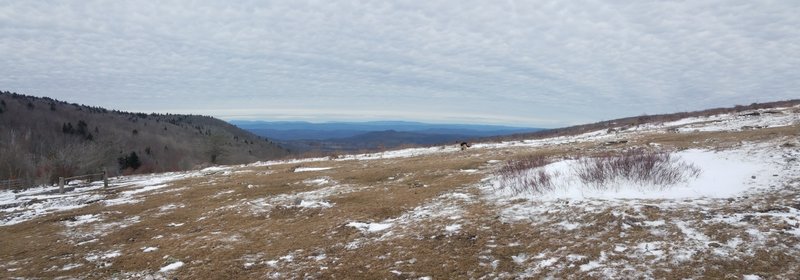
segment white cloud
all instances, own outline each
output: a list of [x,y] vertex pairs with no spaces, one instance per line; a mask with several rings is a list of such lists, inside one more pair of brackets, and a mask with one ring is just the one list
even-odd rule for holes
[[172,110],[229,117],[222,113],[237,110],[249,113],[240,117],[289,117],[323,119],[395,118],[437,121],[444,120],[554,126],[640,114],[690,110],[796,97],[800,82],[800,5],[793,1],[687,1],[504,1],[430,1],[406,3],[331,1],[250,2],[204,1],[185,2],[111,1],[38,2],[20,1],[0,3],[0,46],[4,67],[0,68],[0,84],[3,89],[125,110],[161,111]]

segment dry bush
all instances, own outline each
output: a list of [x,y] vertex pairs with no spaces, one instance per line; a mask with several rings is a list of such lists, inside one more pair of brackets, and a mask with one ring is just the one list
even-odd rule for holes
[[539,195],[549,191],[553,190],[554,186],[553,184],[552,175],[542,168],[550,162],[543,156],[531,156],[521,159],[509,161],[495,173],[502,184],[502,188],[509,188],[515,194],[527,193]]
[[610,183],[622,181],[635,183],[644,186],[651,185],[663,189],[667,187],[699,176],[701,172],[699,168],[692,164],[681,161],[667,152],[660,152],[637,149],[632,149],[617,155],[609,155],[580,159],[574,169],[578,177],[583,183],[600,189],[607,188]]

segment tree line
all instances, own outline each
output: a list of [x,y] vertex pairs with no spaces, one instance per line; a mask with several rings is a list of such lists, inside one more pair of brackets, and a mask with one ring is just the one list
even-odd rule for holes
[[187,170],[213,164],[236,164],[283,157],[289,152],[270,140],[252,134],[220,120],[207,116],[191,115],[131,113],[59,101],[51,98],[29,96],[0,90],[0,180],[11,179],[25,179],[30,185],[55,183],[58,178],[97,172],[103,169],[108,170],[112,175]]

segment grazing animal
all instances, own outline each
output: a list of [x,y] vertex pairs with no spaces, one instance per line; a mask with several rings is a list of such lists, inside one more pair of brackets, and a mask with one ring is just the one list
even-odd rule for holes
[[470,144],[466,142],[461,142],[460,144],[460,148],[462,151],[468,149],[466,148],[471,147],[471,144]]

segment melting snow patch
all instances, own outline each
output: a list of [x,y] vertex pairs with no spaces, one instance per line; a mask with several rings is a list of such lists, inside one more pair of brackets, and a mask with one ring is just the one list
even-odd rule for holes
[[290,254],[288,255],[287,255],[280,257],[280,260],[287,262],[292,262],[294,258],[294,256]]
[[588,271],[602,266],[601,264],[595,261],[590,261],[590,262],[586,264],[580,265],[580,270],[583,271]]
[[6,209],[0,209],[0,213],[4,214],[0,218],[0,226],[5,226],[12,225],[27,221],[47,214],[81,208],[86,206],[93,202],[98,201],[103,199],[103,195],[90,194],[50,195],[39,195],[23,196],[27,193],[32,193],[36,191],[48,190],[53,191],[48,188],[36,188],[33,190],[28,190],[15,195],[11,190],[4,191],[0,191],[0,204]]
[[391,223],[369,223],[355,222],[351,222],[346,225],[347,226],[348,226],[356,228],[362,231],[371,232],[376,232],[385,230],[393,226],[393,224]]
[[[489,177],[488,184],[484,185],[485,192],[491,196],[500,197],[520,197],[547,200],[558,200],[563,199],[578,200],[590,198],[615,199],[675,199],[709,197],[714,198],[725,198],[735,196],[745,191],[774,184],[774,182],[790,175],[786,171],[781,162],[774,160],[781,155],[761,147],[750,145],[740,149],[719,152],[695,149],[676,152],[672,156],[700,168],[700,175],[695,178],[687,177],[685,181],[668,186],[646,185],[622,180],[606,183],[600,186],[585,183],[581,181],[575,169],[579,166],[579,160],[565,160],[552,163],[530,172],[542,171],[550,174],[553,188],[542,194],[520,193],[513,190],[526,188],[514,185],[519,180],[495,176]],[[767,174],[777,174],[777,176],[768,176]]]
[[574,230],[580,227],[580,224],[567,222],[568,221],[563,221],[557,224],[567,230]]
[[159,249],[156,247],[143,247],[142,249],[145,253],[157,251]]
[[169,227],[179,227],[185,224],[183,223],[170,223],[166,225]]
[[335,185],[336,182],[332,180],[328,177],[322,177],[320,178],[304,180],[303,183],[307,185],[318,185],[318,186],[327,184],[332,183],[334,183]]
[[115,250],[113,251],[109,251],[104,253],[96,254],[90,254],[85,257],[85,260],[92,262],[99,260],[111,259],[116,257],[121,256],[121,254],[119,250]]
[[458,232],[461,228],[462,226],[459,224],[453,224],[445,227],[445,231],[453,233],[454,232]]
[[160,269],[159,271],[162,272],[166,272],[174,270],[179,268],[183,266],[185,264],[181,261],[177,261],[177,262],[172,263],[161,268]]
[[655,221],[645,221],[643,222],[645,226],[652,227],[657,227],[665,225],[665,221],[663,220],[657,220]]
[[607,256],[605,252],[601,252],[601,255],[599,259],[595,261],[590,261],[589,263],[581,265],[580,268],[581,271],[588,271],[604,266],[601,264],[607,261]]
[[83,264],[66,264],[68,265],[64,265],[61,269],[63,271],[71,270],[72,269],[83,266]]
[[662,255],[663,257],[664,252],[661,248],[661,242],[645,242],[638,244],[637,248],[639,252],[645,255],[651,255],[655,256],[659,259]]
[[538,263],[538,267],[543,268],[551,266],[557,262],[559,258],[555,257],[547,259],[541,261]]
[[324,201],[308,200],[301,200],[298,206],[298,207],[307,208],[329,208],[333,206],[332,203]]
[[74,227],[76,226],[94,222],[99,221],[101,220],[100,216],[96,214],[87,214],[85,215],[76,216],[75,215],[74,220],[70,220],[64,222],[67,227]]
[[518,265],[523,265],[529,258],[529,256],[528,255],[524,253],[520,253],[520,254],[513,256],[512,257],[512,261]]

